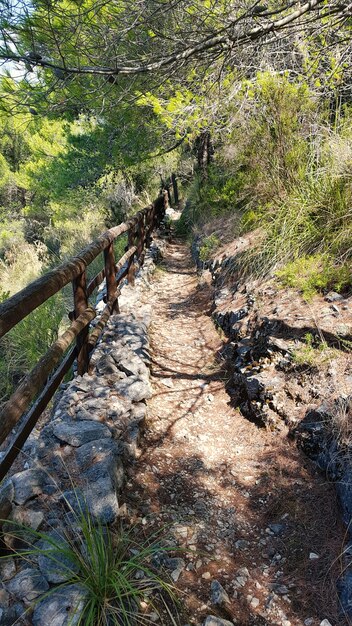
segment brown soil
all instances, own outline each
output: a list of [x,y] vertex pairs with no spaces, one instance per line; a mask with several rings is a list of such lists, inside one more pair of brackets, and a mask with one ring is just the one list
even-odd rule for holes
[[[187,566],[180,575],[176,586],[183,592],[189,622],[201,624],[206,615],[216,614],[242,625],[261,625],[302,626],[309,617],[313,626],[317,626],[325,617],[335,626],[347,623],[341,617],[336,588],[336,580],[340,572],[339,556],[343,550],[344,530],[340,522],[334,490],[315,470],[313,465],[287,438],[285,432],[273,433],[259,428],[242,417],[239,412],[231,407],[225,390],[226,374],[217,358],[222,342],[210,317],[211,285],[198,282],[186,245],[178,243],[167,244],[162,267],[157,271],[151,290],[144,295],[152,305],[152,379],[154,394],[149,403],[149,418],[141,456],[132,468],[126,491],[128,506],[141,518],[147,529],[171,527],[171,531],[184,551],[181,555]],[[232,604],[225,613],[211,605],[210,584],[217,579],[227,591]],[[280,528],[270,529],[269,524],[280,524]]]

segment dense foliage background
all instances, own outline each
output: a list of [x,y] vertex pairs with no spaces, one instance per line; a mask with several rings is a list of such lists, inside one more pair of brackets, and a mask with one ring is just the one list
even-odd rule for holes
[[[348,290],[351,286],[352,183],[351,74],[351,4],[324,0],[290,3],[215,0],[142,0],[135,2],[84,0],[6,0],[0,15],[0,58],[3,62],[0,87],[0,295],[3,299],[78,250],[106,227],[119,222],[129,213],[148,203],[172,171],[178,171],[187,203],[180,226],[186,234],[206,223],[210,234],[202,249],[205,256],[219,244],[222,224],[226,224],[226,238],[251,229],[259,231],[255,248],[243,260],[243,271],[260,274],[276,272],[284,283],[299,288],[306,298],[323,289]],[[7,335],[0,346],[0,391],[4,398],[55,337],[66,306],[66,294],[49,302]]]

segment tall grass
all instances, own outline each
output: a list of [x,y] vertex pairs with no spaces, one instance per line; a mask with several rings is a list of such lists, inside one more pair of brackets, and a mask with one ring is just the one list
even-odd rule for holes
[[234,119],[233,130],[220,148],[206,178],[192,186],[190,193],[190,205],[183,217],[183,223],[204,224],[220,216],[232,216],[233,221],[240,223],[242,232],[259,228],[261,235],[256,246],[238,260],[242,272],[264,276],[279,270],[281,280],[311,295],[316,291],[328,289],[345,290],[352,286],[352,134],[351,128],[352,108],[343,110],[333,128],[329,125],[327,112],[303,80],[292,82],[288,77],[266,72],[258,75],[256,81],[245,86],[238,97],[242,115]]
[[4,336],[0,340],[0,406],[7,400],[20,380],[34,367],[38,360],[42,357],[53,342],[57,339],[59,330],[65,311],[64,301],[61,294],[57,294],[39,307],[19,323]]
[[[35,563],[43,557],[62,582],[49,590],[43,598],[48,597],[57,590],[64,596],[65,590],[73,584],[82,590],[82,596],[71,609],[71,620],[74,614],[74,623],[83,626],[130,626],[134,624],[147,625],[157,618],[161,623],[178,624],[178,604],[174,587],[169,583],[166,572],[155,566],[153,561],[160,562],[160,557],[169,555],[170,551],[160,531],[151,536],[143,538],[138,528],[128,528],[121,525],[116,529],[103,525],[92,518],[86,506],[79,503],[78,493],[76,506],[70,510],[74,520],[69,528],[46,532],[35,531],[14,522],[6,521],[6,534],[14,542],[21,542],[25,547],[21,550],[12,549],[10,556],[21,557],[30,563]],[[79,607],[83,597],[83,606]]]

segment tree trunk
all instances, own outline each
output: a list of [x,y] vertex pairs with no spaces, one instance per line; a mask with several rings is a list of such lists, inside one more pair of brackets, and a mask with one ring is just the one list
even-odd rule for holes
[[208,167],[212,160],[214,151],[213,148],[210,131],[203,131],[199,136],[196,141],[197,156],[198,168],[201,173],[203,177],[207,177],[207,171]]

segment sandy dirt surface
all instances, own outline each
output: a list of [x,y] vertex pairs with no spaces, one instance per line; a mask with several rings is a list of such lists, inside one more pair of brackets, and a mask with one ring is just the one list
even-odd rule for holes
[[[127,505],[139,515],[148,530],[164,528],[174,536],[183,551],[180,555],[185,563],[171,573],[186,605],[186,623],[201,624],[207,615],[217,615],[241,625],[317,626],[326,618],[334,626],[347,624],[341,615],[335,584],[341,568],[339,557],[343,549],[345,530],[340,522],[334,490],[316,471],[311,463],[283,433],[272,433],[249,422],[231,405],[225,389],[226,372],[217,356],[223,343],[210,317],[211,285],[199,281],[185,243],[167,243],[163,262],[154,277],[151,290],[144,295],[153,308],[152,334],[152,381],[154,394],[148,405],[148,422],[140,457],[131,470],[126,492]],[[215,580],[220,582],[230,599],[222,608],[214,604],[210,586]]]

